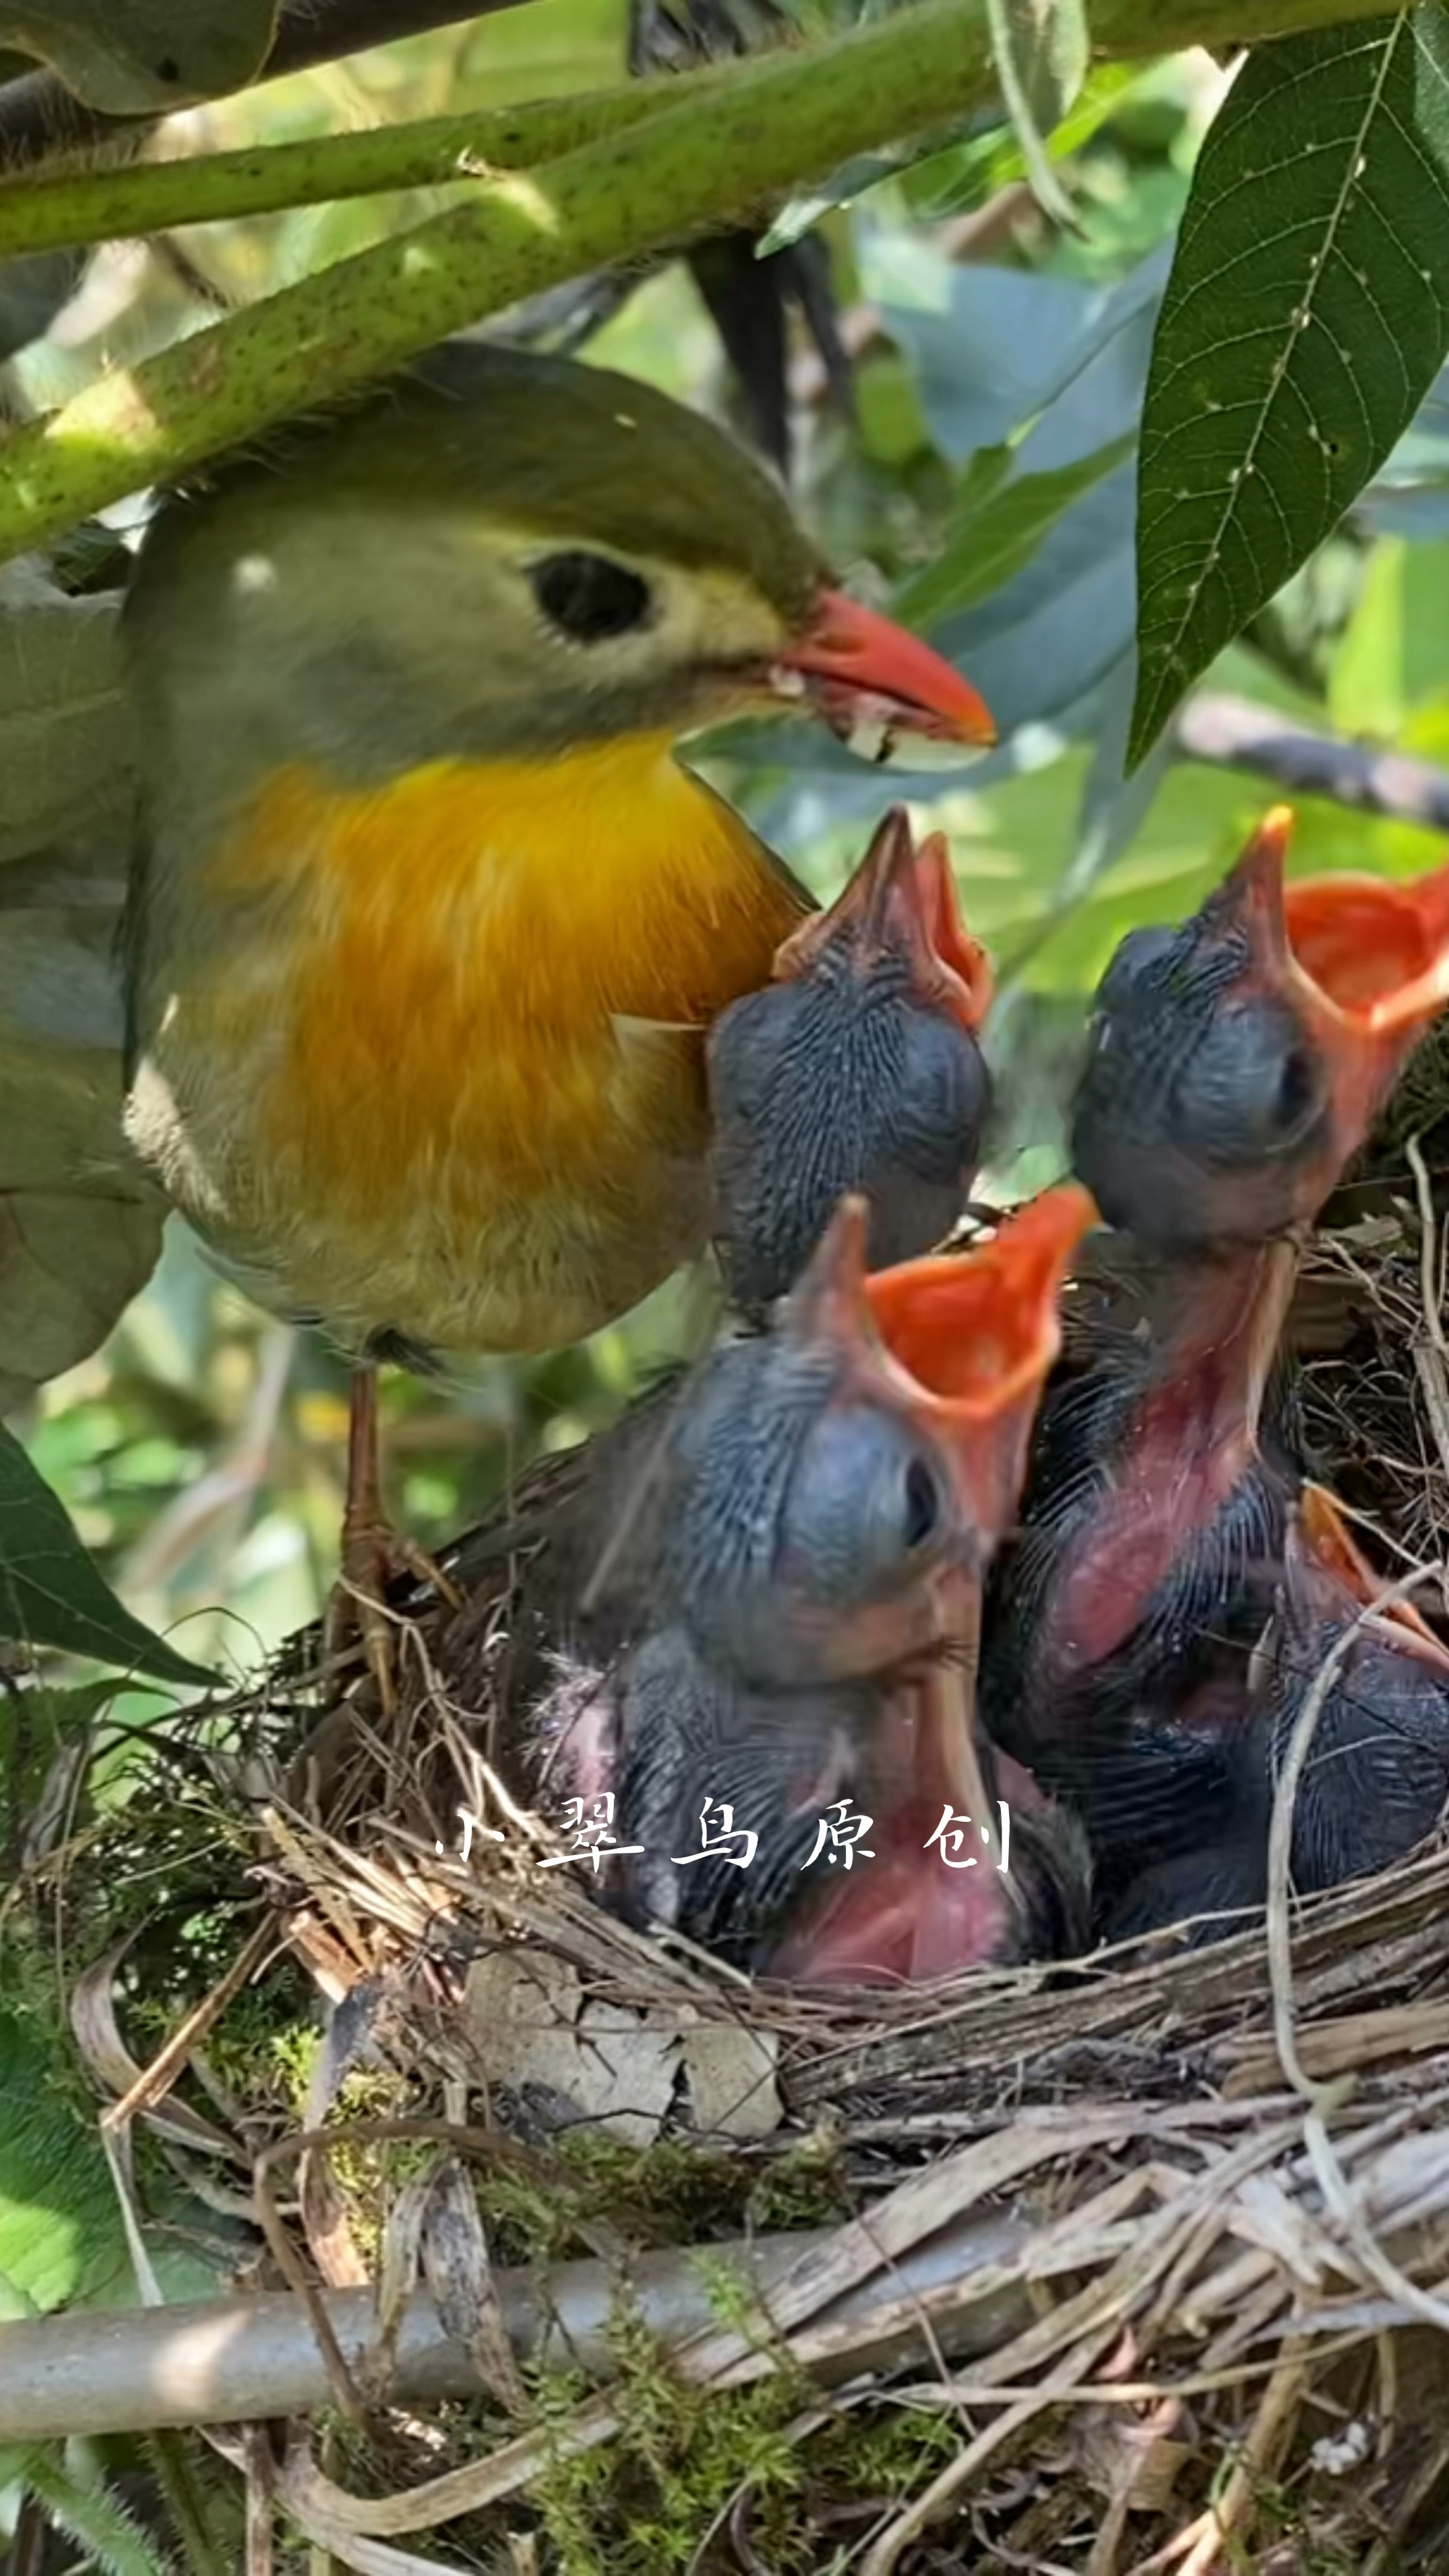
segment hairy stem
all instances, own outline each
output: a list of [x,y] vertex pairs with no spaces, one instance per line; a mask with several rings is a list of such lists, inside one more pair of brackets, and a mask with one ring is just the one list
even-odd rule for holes
[[480,180],[537,166],[639,122],[678,99],[677,79],[667,76],[631,87],[495,111],[443,116],[365,131],[108,170],[68,172],[51,177],[0,180],[0,259],[212,221],[232,220],[387,191]]
[[[623,132],[605,135],[532,172],[492,182],[473,200],[317,274],[132,369],[115,371],[51,417],[19,428],[0,449],[0,560],[26,549],[146,484],[175,478],[220,449],[386,370],[490,312],[595,269],[634,259],[748,217],[783,191],[889,139],[917,132],[978,103],[990,89],[990,46],[984,0],[922,0],[831,42],[675,80],[676,100]],[[1363,0],[1235,0],[1167,0],[1150,12],[1137,0],[1099,0],[1095,30],[1099,53],[1125,55],[1282,32],[1353,15]]]

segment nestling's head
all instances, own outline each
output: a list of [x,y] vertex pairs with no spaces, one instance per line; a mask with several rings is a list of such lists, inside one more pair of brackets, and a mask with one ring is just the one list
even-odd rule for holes
[[847,1199],[770,1335],[723,1350],[683,1407],[676,1435],[679,1479],[668,1550],[672,1603],[707,1656],[757,1685],[784,1686],[892,1670],[960,1634],[962,1585],[973,1588],[1017,1498],[1036,1400],[1057,1348],[1056,1299],[1065,1265],[1093,1213],[1083,1190],[1056,1190],[1013,1218],[980,1250],[905,1265],[866,1280],[864,1202]]
[[1122,943],[1097,994],[1091,1051],[1073,1109],[1073,1160],[1107,1218],[1163,1252],[1257,1243],[1311,1220],[1359,1144],[1418,1037],[1449,997],[1449,867],[1405,885],[1345,873],[1284,885],[1292,815],[1281,807],[1268,815],[1226,881],[1181,928],[1134,931]]
[[933,1248],[956,1222],[976,1171],[990,1090],[977,1036],[992,994],[989,962],[960,922],[946,841],[934,833],[917,848],[904,810],[892,808],[836,904],[806,921],[777,952],[772,984],[732,1005],[712,1026],[709,1044],[716,1230],[732,1298],[747,1310],[770,1304],[797,1279],[843,1194],[859,1191],[868,1205],[868,1255],[872,1268],[893,1265]]

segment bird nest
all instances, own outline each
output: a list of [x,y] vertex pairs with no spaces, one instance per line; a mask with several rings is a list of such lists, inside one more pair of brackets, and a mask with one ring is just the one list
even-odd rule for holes
[[[339,1701],[305,1639],[255,1688],[170,1730],[171,1801],[136,1798],[67,1866],[62,1895],[71,1951],[105,1952],[76,1988],[75,2027],[110,2102],[105,2129],[139,2232],[157,2154],[251,2232],[247,2288],[278,2293],[290,2340],[266,2400],[221,2375],[191,2416],[288,2414],[286,2434],[215,2433],[287,2532],[354,2569],[857,2571],[911,2576],[974,2565],[1103,2576],[1237,2568],[1380,2571],[1449,2551],[1449,1850],[1301,1906],[1276,1887],[1265,1927],[1199,1950],[1168,1932],[1129,1955],[981,1973],[941,1986],[820,1999],[752,1983],[676,1939],[640,1936],[588,1901],[588,1867],[510,1798],[487,1759],[495,1682],[519,1569],[488,1555],[460,1615],[415,1596],[395,1608],[402,1705],[386,1726],[356,1675]],[[1449,1514],[1449,1355],[1439,1323],[1442,1253],[1435,1154],[1399,1129],[1330,1210],[1302,1307],[1304,1436],[1397,1565],[1437,1570]],[[178,1971],[175,1922],[206,1922],[215,1981]]]

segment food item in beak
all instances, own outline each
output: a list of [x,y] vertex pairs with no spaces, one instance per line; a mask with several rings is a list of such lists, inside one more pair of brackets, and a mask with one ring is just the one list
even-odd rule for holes
[[964,757],[990,748],[997,739],[994,723],[978,693],[942,656],[897,625],[836,589],[823,589],[800,637],[777,656],[768,676],[775,694],[792,703],[804,698],[837,736],[865,754],[868,747],[859,738],[869,732],[868,757],[886,760],[902,738],[912,759],[921,740],[947,745]]

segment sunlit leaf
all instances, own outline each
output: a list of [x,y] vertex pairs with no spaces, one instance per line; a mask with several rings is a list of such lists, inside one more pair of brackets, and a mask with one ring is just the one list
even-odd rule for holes
[[1351,738],[1367,736],[1396,742],[1411,711],[1442,692],[1449,669],[1449,541],[1411,545],[1401,538],[1385,538],[1370,554],[1355,609],[1333,655],[1328,691],[1329,713],[1334,727]]
[[1449,348],[1449,18],[1437,0],[1389,17],[1303,35],[1255,51],[1227,96],[1201,152],[1158,325],[1143,421],[1138,527],[1139,673],[1130,758],[1141,759],[1186,688],[1328,534],[1407,428]]
[[179,1683],[202,1684],[214,1678],[144,1627],[116,1598],[77,1536],[63,1508],[12,1435],[0,1427],[0,1635],[34,1646],[49,1646]]
[[165,113],[197,99],[222,96],[256,77],[273,45],[278,0],[0,0],[0,42],[41,58],[87,104],[109,115]]
[[6,2119],[0,2126],[0,2274],[8,2285],[1,2314],[24,2313],[23,2302],[41,2311],[114,2292],[128,2279],[130,2269],[120,2215],[101,2144],[51,2070],[51,2038],[27,2010],[0,2003],[0,2078],[6,2104]]
[[[980,205],[1026,174],[1022,148],[1008,126],[941,150],[935,150],[900,175],[903,198],[913,215],[928,222]],[[1091,141],[1142,77],[1136,65],[1101,65],[1092,71],[1075,104],[1045,140],[1048,163],[1064,161]]]

